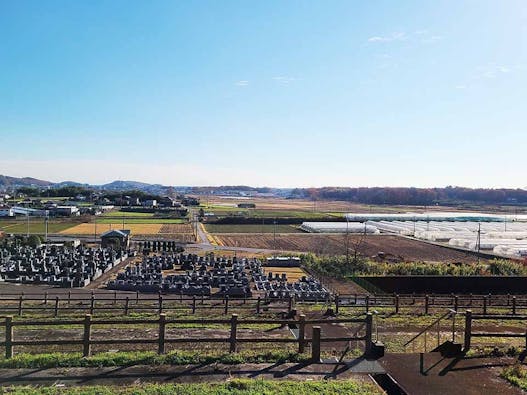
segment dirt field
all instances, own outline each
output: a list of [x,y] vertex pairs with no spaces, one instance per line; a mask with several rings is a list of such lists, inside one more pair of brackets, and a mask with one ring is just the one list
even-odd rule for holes
[[[144,224],[129,224],[125,224],[125,228],[131,230],[131,235],[176,235],[185,234],[192,235],[192,228],[190,224],[156,224],[152,223]],[[74,235],[93,235],[95,231],[95,223],[83,223],[64,230],[60,232],[61,234]],[[122,223],[96,224],[97,235],[99,235],[109,230],[116,229],[122,229]]]
[[[432,245],[422,242],[391,235],[374,235],[364,238],[362,243],[358,243],[359,236],[350,236],[349,246],[351,251],[357,246],[358,251],[365,256],[375,256],[380,252],[384,252],[387,256],[391,256],[403,261],[452,262],[474,262],[478,259],[473,255],[438,246]],[[246,247],[290,251],[311,252],[319,254],[345,254],[346,250],[345,235],[311,234],[276,234],[276,243],[273,235],[227,234],[214,234],[215,238],[224,246],[237,247]]]
[[268,266],[263,268],[264,273],[266,273],[266,274],[270,272],[274,274],[277,273],[281,274],[282,273],[286,273],[288,281],[290,282],[294,282],[298,280],[304,276],[308,276],[308,275],[304,270],[299,267],[274,267]]

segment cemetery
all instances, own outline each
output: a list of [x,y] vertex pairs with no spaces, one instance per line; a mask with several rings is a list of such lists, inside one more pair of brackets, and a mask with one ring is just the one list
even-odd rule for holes
[[129,254],[134,255],[129,251],[122,251],[109,248],[95,248],[83,246],[71,247],[63,245],[53,245],[32,247],[28,245],[22,245],[14,241],[6,241],[0,248],[0,280],[8,282],[31,284],[43,284],[65,288],[84,287],[127,258]]
[[160,293],[196,296],[207,296],[241,298],[251,297],[256,293],[260,296],[272,299],[282,299],[293,297],[297,300],[323,300],[328,298],[330,294],[319,281],[306,275],[294,282],[288,281],[287,273],[274,273],[267,268],[267,273],[264,272],[262,263],[259,259],[217,257],[213,255],[201,256],[190,254],[178,254],[163,252],[159,255],[144,254],[142,261],[127,266],[114,280],[110,280],[107,285],[107,289],[122,291],[136,291],[150,293]]

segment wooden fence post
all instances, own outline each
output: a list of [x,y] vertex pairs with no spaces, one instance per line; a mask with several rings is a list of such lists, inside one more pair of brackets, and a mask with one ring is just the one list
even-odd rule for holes
[[516,296],[512,296],[512,315],[516,315]]
[[125,316],[128,316],[129,312],[129,298],[130,297],[126,296],[125,303],[125,308],[124,312]]
[[370,312],[369,311],[369,295],[366,295],[365,298],[366,313]]
[[22,294],[19,298],[18,309],[18,316],[21,316],[22,314],[22,307],[23,301],[23,297]]
[[483,298],[483,314],[486,315],[487,315],[487,298],[489,298],[485,295]]
[[472,312],[471,310],[467,310],[465,314],[465,322],[464,343],[464,347],[463,352],[466,352],[465,353],[469,351],[471,346],[471,336],[472,316]]
[[13,317],[11,316],[6,316],[5,321],[5,355],[6,359],[12,358],[13,354],[13,347],[12,343],[13,339],[13,327],[12,323]]
[[90,301],[90,315],[93,315],[94,314],[95,302],[95,298],[93,294],[92,295]]
[[298,343],[298,352],[300,353],[304,353],[305,349],[305,320],[306,316],[302,313],[299,317],[299,322]]
[[425,315],[428,315],[429,311],[429,295],[425,295],[425,304],[424,308],[425,312]]
[[84,323],[83,344],[83,357],[89,357],[91,354],[91,346],[90,342],[91,334],[91,323],[92,315],[90,314],[86,314],[85,316]]
[[235,353],[236,351],[236,345],[237,329],[237,325],[238,315],[236,314],[232,314],[231,318],[230,339],[230,353]]
[[69,306],[71,302],[71,291],[68,291],[68,300],[67,302]]
[[261,298],[259,295],[257,299],[256,312],[258,314],[260,314],[260,310]]
[[366,324],[365,345],[364,355],[369,356],[371,353],[372,348],[373,326],[373,318],[372,313],[367,313],[366,316]]
[[311,357],[312,363],[318,363],[320,362],[321,350],[321,327],[319,326],[313,326],[312,329],[312,355]]
[[44,297],[44,304],[47,305],[48,301],[48,292],[45,292]]
[[395,296],[395,313],[398,314],[399,312],[399,296],[397,293]]
[[194,295],[192,298],[192,314],[195,314],[196,308],[196,299]]
[[339,313],[339,305],[340,303],[339,298],[339,294],[337,294],[339,293],[335,294],[335,314],[338,315]]
[[459,299],[457,295],[455,296],[454,297],[454,310],[457,311],[458,309],[458,307]]
[[162,314],[163,310],[163,297],[160,295],[159,294],[158,301],[158,314]]
[[290,313],[292,311],[293,299],[291,295],[289,295],[288,302],[288,313]]
[[55,299],[54,314],[55,319],[58,315],[59,302],[59,298],[58,295]]
[[158,348],[158,354],[164,354],[165,352],[165,339],[166,319],[166,314],[161,313],[159,317],[159,327]]
[[224,299],[224,314],[227,315],[228,313],[229,300],[229,296],[227,294]]

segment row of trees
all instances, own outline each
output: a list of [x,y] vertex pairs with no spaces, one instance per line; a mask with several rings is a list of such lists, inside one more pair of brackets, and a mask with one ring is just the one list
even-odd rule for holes
[[311,254],[302,256],[302,263],[310,269],[324,276],[339,278],[362,275],[377,275],[381,276],[400,275],[443,275],[462,276],[485,275],[497,275],[512,276],[516,275],[527,276],[527,268],[522,264],[517,262],[505,260],[493,260],[488,264],[484,263],[472,264],[428,263],[424,262],[394,263],[379,263],[370,261],[360,256],[355,256],[352,260],[347,260],[345,256],[329,257],[318,257]]
[[330,187],[319,188],[295,189],[291,192],[292,197],[300,197],[318,200],[328,199],[349,201],[358,203],[371,204],[427,205],[440,204],[448,204],[471,203],[488,204],[527,203],[527,190],[521,189],[476,189],[450,186],[445,188],[415,188],[369,187],[352,188]]

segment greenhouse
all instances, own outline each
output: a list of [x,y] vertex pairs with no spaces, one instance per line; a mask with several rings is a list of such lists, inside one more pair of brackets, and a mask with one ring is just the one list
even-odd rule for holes
[[350,233],[359,234],[363,233],[370,234],[376,234],[380,233],[378,229],[374,226],[369,225],[364,223],[352,222],[304,222],[299,228],[310,233]]

